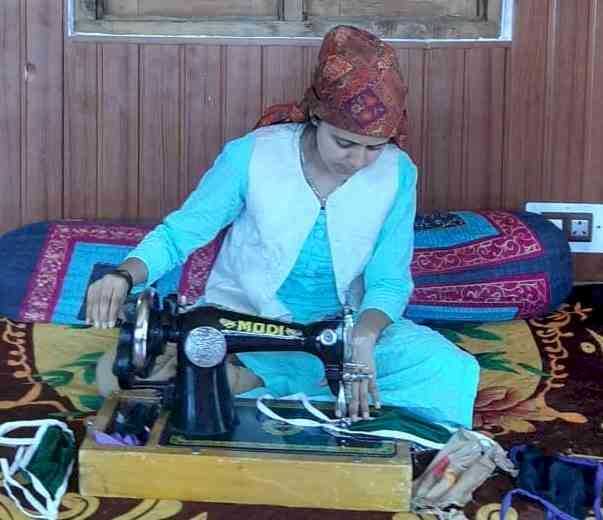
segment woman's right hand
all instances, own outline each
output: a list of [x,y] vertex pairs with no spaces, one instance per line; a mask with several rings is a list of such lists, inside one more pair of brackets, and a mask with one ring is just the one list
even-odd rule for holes
[[86,319],[86,323],[102,328],[110,328],[114,327],[119,313],[127,297],[129,288],[129,284],[123,277],[109,273],[90,285],[87,292]]

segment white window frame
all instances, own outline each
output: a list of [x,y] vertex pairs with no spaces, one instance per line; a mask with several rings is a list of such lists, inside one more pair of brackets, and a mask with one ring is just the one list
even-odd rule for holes
[[[332,26],[346,22],[346,20],[308,23],[298,19],[297,11],[303,0],[282,0],[281,19],[273,21],[261,21],[246,23],[241,20],[213,19],[209,21],[174,22],[169,20],[156,22],[138,21],[113,21],[109,23],[95,17],[96,0],[65,0],[65,32],[68,39],[79,41],[100,41],[146,43],[202,43],[228,45],[320,45],[324,33]],[[516,0],[502,0],[501,7],[500,32],[498,38],[382,38],[391,43],[400,43],[406,46],[432,47],[457,45],[465,46],[469,43],[500,46],[505,44],[510,45],[513,34],[513,23]]]

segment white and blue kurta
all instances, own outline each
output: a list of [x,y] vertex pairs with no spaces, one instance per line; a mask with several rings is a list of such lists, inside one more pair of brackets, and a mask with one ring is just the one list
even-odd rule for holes
[[[480,368],[474,358],[436,332],[401,317],[413,287],[410,271],[414,231],[416,169],[408,155],[389,144],[376,162],[356,174],[329,196],[326,208],[322,208],[304,179],[299,157],[299,143],[303,125],[291,124],[264,128],[229,143],[180,209],[167,216],[129,256],[142,260],[147,266],[150,284],[185,260],[191,252],[211,241],[221,229],[232,224],[208,282],[204,302],[219,304],[236,310],[307,323],[340,313],[343,303],[356,304],[358,312],[371,308],[384,312],[394,322],[385,329],[376,347],[377,384],[382,404],[398,406],[429,419],[470,427]],[[266,386],[243,395],[249,398],[267,391],[278,397],[304,391],[312,400],[333,400],[327,385],[321,384],[324,374],[322,363],[312,355],[294,352],[238,354],[241,361],[264,381]],[[359,278],[363,290],[356,292]]]

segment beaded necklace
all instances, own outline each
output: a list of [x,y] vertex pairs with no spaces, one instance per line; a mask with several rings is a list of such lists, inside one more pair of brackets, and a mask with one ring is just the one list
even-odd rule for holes
[[316,186],[312,180],[309,175],[306,174],[305,168],[306,162],[305,163],[304,144],[304,133],[302,133],[302,138],[300,144],[300,158],[302,170],[305,179],[311,189],[318,199],[320,203],[321,209],[325,209],[326,205],[327,197],[322,195],[320,191]]

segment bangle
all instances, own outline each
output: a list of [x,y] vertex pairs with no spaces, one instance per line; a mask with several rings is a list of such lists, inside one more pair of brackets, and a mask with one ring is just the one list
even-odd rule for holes
[[131,291],[134,285],[133,278],[131,274],[128,270],[118,268],[108,273],[109,274],[120,277],[121,278],[126,281],[128,285],[127,293],[128,295]]

